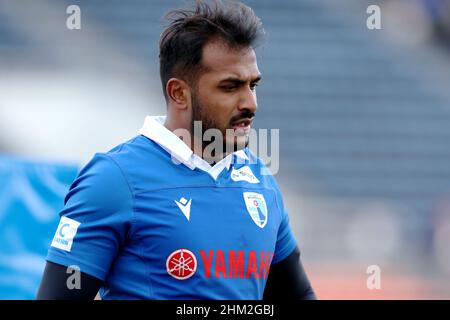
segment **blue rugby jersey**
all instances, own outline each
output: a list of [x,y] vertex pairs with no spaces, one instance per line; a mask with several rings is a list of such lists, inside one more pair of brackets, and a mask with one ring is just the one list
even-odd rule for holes
[[46,260],[66,266],[77,266],[80,271],[105,281],[99,293],[103,299],[262,299],[270,265],[286,258],[296,248],[296,241],[289,225],[289,219],[278,187],[272,175],[262,174],[265,165],[247,149],[231,154],[212,167],[194,153],[177,137],[163,126],[164,117],[147,117],[139,135],[106,153],[98,153],[78,174],[65,199],[65,206],[60,213],[61,219],[48,253]]

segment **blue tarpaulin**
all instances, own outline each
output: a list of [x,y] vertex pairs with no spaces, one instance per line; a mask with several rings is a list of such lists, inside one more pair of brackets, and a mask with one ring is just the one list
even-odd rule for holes
[[72,182],[75,178],[79,168],[74,165],[69,165],[39,162],[13,157],[0,155],[0,299],[34,299],[39,285],[45,263],[45,257],[59,221],[59,211],[63,208],[64,198]]

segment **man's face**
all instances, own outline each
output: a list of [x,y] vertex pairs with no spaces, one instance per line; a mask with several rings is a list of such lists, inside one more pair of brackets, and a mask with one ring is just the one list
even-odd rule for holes
[[[257,64],[255,52],[252,48],[231,49],[221,41],[207,43],[203,49],[202,65],[205,70],[198,78],[196,88],[192,94],[193,121],[202,121],[202,134],[207,130],[213,128],[220,130],[224,139],[224,148],[231,148],[235,151],[241,149],[247,145],[251,126],[257,107],[256,93],[255,89],[261,77]],[[226,129],[233,130],[234,137],[226,136]]]

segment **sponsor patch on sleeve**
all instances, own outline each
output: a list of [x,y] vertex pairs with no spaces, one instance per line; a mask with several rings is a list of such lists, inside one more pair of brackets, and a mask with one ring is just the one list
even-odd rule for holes
[[81,223],[75,220],[66,217],[62,217],[59,224],[52,242],[50,246],[66,251],[70,253],[73,242],[73,240],[76,235],[78,227]]

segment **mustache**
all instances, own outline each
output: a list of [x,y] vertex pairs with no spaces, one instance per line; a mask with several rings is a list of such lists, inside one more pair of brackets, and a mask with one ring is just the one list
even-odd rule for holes
[[235,124],[234,123],[243,119],[250,119],[255,117],[255,112],[252,112],[248,110],[246,110],[240,114],[232,118],[231,117],[230,124],[231,125]]

